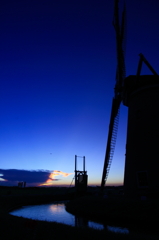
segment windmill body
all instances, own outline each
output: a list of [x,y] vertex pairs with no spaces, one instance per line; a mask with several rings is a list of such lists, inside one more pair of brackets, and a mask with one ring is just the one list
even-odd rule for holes
[[125,95],[123,101],[124,105],[128,107],[128,125],[127,132],[126,153],[125,162],[124,185],[124,191],[126,196],[135,197],[155,197],[158,195],[159,187],[158,168],[159,148],[158,144],[159,140],[159,110],[158,106],[159,100],[159,76],[153,75],[142,75],[140,76],[130,76],[125,79]]

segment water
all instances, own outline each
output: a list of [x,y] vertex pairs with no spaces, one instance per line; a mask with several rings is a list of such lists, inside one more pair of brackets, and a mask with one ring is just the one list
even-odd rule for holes
[[59,202],[57,203],[50,204],[31,206],[26,206],[16,210],[12,211],[10,214],[15,216],[27,218],[35,220],[40,220],[52,222],[62,223],[68,225],[82,227],[88,227],[93,228],[99,230],[101,230],[105,228],[109,231],[120,233],[128,234],[129,230],[125,228],[124,228],[109,226],[104,227],[104,225],[102,224],[91,221],[86,220],[85,218],[79,217],[76,216],[69,213],[65,210],[65,203],[63,202]]

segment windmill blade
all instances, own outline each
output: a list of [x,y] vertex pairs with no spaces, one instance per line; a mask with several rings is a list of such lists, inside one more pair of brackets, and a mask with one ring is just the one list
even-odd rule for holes
[[113,156],[116,140],[118,127],[119,115],[119,109],[121,101],[121,99],[119,98],[113,98],[112,105],[110,121],[109,128],[107,143],[106,151],[105,156],[103,171],[102,179],[101,184],[101,191],[103,191],[105,183],[107,179],[111,163]]
[[122,48],[124,52],[125,50],[125,45],[126,31],[126,5],[124,1],[124,8],[122,14],[121,30],[121,36]]
[[111,163],[113,156],[116,141],[118,125],[119,117],[119,110],[120,104],[123,98],[123,88],[125,76],[125,62],[124,58],[123,41],[125,38],[125,18],[126,8],[124,3],[124,9],[122,15],[122,22],[120,27],[119,20],[119,13],[118,4],[119,0],[115,0],[114,3],[114,19],[113,24],[116,32],[116,36],[117,56],[117,67],[116,78],[115,91],[115,95],[113,99],[112,106],[110,121],[108,135],[107,144],[104,163],[102,179],[101,184],[101,191],[103,191],[105,183],[107,179]]
[[122,87],[123,89],[124,84],[124,80],[126,76],[125,58],[126,46],[126,5],[124,1],[124,7],[122,15],[121,31],[121,60],[122,64],[121,62],[122,72],[121,77],[122,79],[121,78]]
[[119,0],[115,0],[114,9],[114,18],[113,25],[115,29],[116,35],[116,39],[117,57],[117,69],[116,80],[115,93],[116,97],[117,95],[121,95],[123,90],[124,81],[126,73],[125,64],[124,53],[125,55],[125,37],[126,13],[126,6],[124,1],[124,8],[122,14],[121,26],[120,27],[119,20],[119,13],[118,4]]

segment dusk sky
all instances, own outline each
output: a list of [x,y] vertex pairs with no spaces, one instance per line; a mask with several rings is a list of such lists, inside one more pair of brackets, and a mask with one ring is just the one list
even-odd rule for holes
[[[4,184],[3,178],[11,183],[15,184],[22,179],[20,170],[24,170],[26,182],[30,183],[32,174],[42,173],[41,183],[51,179],[54,185],[69,185],[74,175],[74,161],[75,155],[86,157],[86,169],[88,173],[88,185],[100,185],[101,181],[103,168],[112,100],[114,92],[116,69],[116,40],[115,31],[113,26],[114,0],[7,0],[1,0],[0,5],[0,114],[0,185]],[[139,59],[138,54],[142,53],[159,74],[159,0],[126,0],[127,13],[126,50],[125,56],[126,64],[126,76],[135,75]],[[118,135],[115,152],[108,178],[107,184],[123,184],[127,119],[127,110],[126,106],[121,106]],[[143,66],[141,74],[151,74],[147,67]],[[78,158],[78,170],[82,170],[82,158]],[[10,175],[10,170],[14,170],[14,180]],[[119,4],[119,9],[123,9],[123,0]],[[32,181],[34,183],[40,183],[40,178]],[[54,172],[52,179],[49,175]]]

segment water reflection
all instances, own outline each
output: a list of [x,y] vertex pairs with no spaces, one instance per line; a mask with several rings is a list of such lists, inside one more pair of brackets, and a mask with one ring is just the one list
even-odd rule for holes
[[94,223],[96,222],[89,221],[89,225],[87,225],[91,228],[98,229],[99,230],[103,230],[104,229],[104,225],[99,223]]
[[130,231],[126,228],[122,228],[118,227],[107,226],[107,230],[113,232],[119,233],[128,234],[129,232]]
[[27,218],[37,220],[49,221],[66,224],[68,225],[80,227],[88,227],[96,229],[101,230],[105,228],[109,231],[110,231],[127,234],[129,233],[128,229],[124,229],[110,226],[103,227],[105,225],[90,221],[84,218],[75,216],[69,213],[65,210],[65,204],[62,202],[59,203],[49,204],[34,206],[28,206],[22,207],[22,208],[11,212],[10,214],[15,216]]
[[89,225],[89,221],[87,219],[80,217],[75,216],[75,226],[78,227],[83,227],[87,228]]
[[55,213],[59,212],[57,213],[62,212],[64,211],[64,204],[62,203],[57,203],[59,204],[55,204],[49,205],[49,210],[54,213]]

